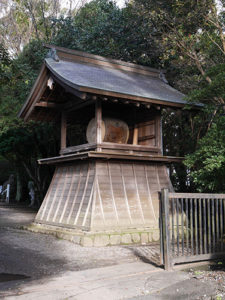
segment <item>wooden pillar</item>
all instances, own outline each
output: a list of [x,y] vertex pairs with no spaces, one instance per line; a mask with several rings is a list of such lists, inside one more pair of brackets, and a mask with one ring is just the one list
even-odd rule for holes
[[161,154],[162,154],[162,133],[161,114],[157,114],[156,118],[155,119],[155,130],[156,144],[156,148],[157,146],[160,150]]
[[[101,101],[99,100],[96,101],[95,110],[96,127],[96,141],[97,145],[102,143],[102,127],[101,129],[102,125],[102,108]],[[97,147],[97,150],[100,151],[101,151],[101,148]]]
[[138,127],[139,126],[135,125],[133,135],[133,145],[137,145],[138,143]]
[[64,112],[62,112],[61,119],[61,150],[66,148],[67,144],[66,146],[66,140],[67,126],[67,122],[66,113]]
[[160,222],[162,222],[161,227],[162,225],[162,230],[161,235],[162,233],[163,247],[163,258],[164,266],[165,270],[170,271],[172,268],[170,253],[170,237],[169,226],[170,228],[169,221],[169,190],[167,189],[163,189],[161,193],[161,215]]

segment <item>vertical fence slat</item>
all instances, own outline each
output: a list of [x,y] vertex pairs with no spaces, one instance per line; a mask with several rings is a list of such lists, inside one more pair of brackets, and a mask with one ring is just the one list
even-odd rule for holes
[[216,221],[215,219],[216,225],[216,247],[215,251],[218,251],[219,247],[219,214],[218,205],[219,199],[215,199],[215,203],[216,209],[215,217]]
[[225,210],[225,204],[224,206],[225,202],[225,199],[223,199],[223,206],[222,204],[223,208],[222,207],[223,215],[223,232],[222,236],[223,244],[223,250],[224,248],[224,244],[225,238],[224,234],[225,228],[225,213],[224,208]]
[[208,249],[207,248],[207,219],[206,221],[207,217],[207,212],[206,208],[207,204],[207,199],[203,199],[203,215],[204,231],[204,254],[206,254]]
[[222,252],[223,250],[223,201],[224,200],[220,199],[220,248]]
[[160,265],[164,265],[163,247],[163,233],[162,222],[163,224],[162,215],[162,198],[159,204],[159,221],[160,237]]
[[210,254],[211,251],[211,210],[210,206],[211,202],[210,199],[207,199],[207,203],[208,219],[208,229],[207,233],[208,237],[208,250]]
[[189,209],[188,204],[188,199],[185,199],[185,204],[186,208],[185,206],[186,218],[186,246],[187,256],[189,253],[189,220],[188,207]]
[[211,202],[211,218],[212,226],[211,230],[212,234],[212,251],[215,252],[215,245],[216,247],[215,238],[215,233],[216,235],[215,230],[215,199],[212,199]]
[[175,216],[174,209],[174,199],[171,199],[172,209],[172,251],[174,256],[175,248],[174,250],[175,245],[174,247],[175,242],[175,238],[174,229],[175,231],[174,225],[175,227],[174,220],[174,214]]
[[191,242],[191,252],[192,256],[194,254],[193,247],[193,200],[191,197],[190,202],[190,226]]
[[202,199],[199,199],[199,250],[201,255],[203,252],[203,238],[202,229],[203,231],[202,225],[203,227],[202,220]]
[[184,255],[184,202],[183,204],[184,200],[182,197],[181,202],[181,222],[182,238],[182,255]]
[[197,200],[199,199],[194,199],[194,230],[195,240],[194,238],[195,242],[195,250],[194,254],[197,255],[198,253],[198,211]]
[[176,227],[177,233],[176,231],[177,235],[177,238],[176,236],[177,242],[177,255],[178,257],[180,253],[179,252],[179,201],[180,200],[176,199]]

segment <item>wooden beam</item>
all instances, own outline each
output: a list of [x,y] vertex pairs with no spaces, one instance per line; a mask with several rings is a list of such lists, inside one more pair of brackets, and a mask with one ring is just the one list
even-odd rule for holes
[[184,159],[185,158],[177,157],[164,156],[156,155],[143,155],[141,156],[133,154],[127,153],[123,153],[119,154],[110,152],[102,151],[104,152],[94,151],[89,151],[87,152],[78,153],[65,155],[55,157],[42,159],[38,160],[39,165],[40,164],[53,164],[62,163],[68,161],[79,160],[89,158],[93,158],[112,159],[116,159],[140,161],[151,161],[163,163],[181,163]]
[[155,135],[153,134],[151,135],[149,135],[138,138],[138,141],[145,141],[150,139],[154,139],[155,137]]
[[82,152],[91,150],[95,150],[97,147],[97,143],[86,143],[88,144],[84,144],[76,146],[71,146],[61,150],[60,153],[60,155],[65,155],[77,152]]
[[218,194],[202,193],[169,193],[169,199],[177,199],[181,198],[188,199],[192,198],[203,199],[225,199],[225,194]]
[[[37,103],[44,93],[47,87],[46,86],[48,77],[47,76],[47,68],[44,68],[43,72],[41,72],[41,76],[39,80],[38,82],[37,80],[37,85],[35,82],[35,87],[34,91],[32,88],[33,93],[31,97],[27,100],[28,102],[25,103],[25,108],[24,106],[25,113],[23,119],[24,117],[24,121],[27,121],[32,112],[34,108],[36,103]],[[26,104],[27,103],[27,106]],[[22,118],[22,115],[21,116]]]
[[76,103],[76,99],[75,101],[70,101],[65,103],[64,109],[65,111],[69,111],[69,112],[77,110],[84,107],[92,104],[96,102],[93,100],[88,100]]
[[66,148],[66,141],[67,125],[67,121],[65,112],[62,112],[61,119],[61,150]]
[[41,97],[44,91],[44,86],[47,82],[47,69],[45,65],[43,64],[41,68],[41,70],[26,101],[23,106],[18,115],[19,118],[24,118],[24,120],[27,120],[33,111],[34,105]]
[[80,88],[80,92],[81,91],[98,95],[106,96],[110,97],[114,97],[118,99],[120,98],[120,101],[122,101],[122,99],[127,99],[136,101],[148,104],[154,104],[158,105],[156,109],[160,108],[159,104],[167,107],[183,107],[187,104],[183,103],[171,102],[165,100],[161,100],[136,96],[109,91],[102,90],[94,88],[87,87],[81,86]]
[[160,149],[157,148],[153,146],[140,145],[122,144],[110,143],[104,142],[100,144],[94,143],[89,143],[76,146],[71,146],[61,150],[60,153],[61,154],[65,155],[77,152],[81,152],[95,149],[100,148],[109,150],[124,151],[145,152],[149,152],[152,154],[156,154],[160,152]]
[[51,108],[60,109],[63,107],[63,104],[60,104],[49,102],[42,101],[37,103],[36,102],[35,107]]

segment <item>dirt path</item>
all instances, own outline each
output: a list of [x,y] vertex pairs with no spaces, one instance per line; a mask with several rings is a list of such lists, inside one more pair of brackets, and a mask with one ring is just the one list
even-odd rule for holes
[[[19,229],[20,226],[32,222],[36,213],[28,209],[0,207],[0,290],[4,290],[18,286],[26,280],[35,280],[59,275],[69,271],[77,271],[133,262],[147,260],[151,258],[156,259],[158,249],[145,246],[119,246],[95,248],[85,248],[67,241],[50,236]],[[18,278],[22,280],[14,280]]]

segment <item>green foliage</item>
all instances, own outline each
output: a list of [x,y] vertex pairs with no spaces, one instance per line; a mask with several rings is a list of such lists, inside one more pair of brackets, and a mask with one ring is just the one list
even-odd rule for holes
[[3,79],[3,83],[0,87],[0,111],[1,116],[0,123],[4,120],[10,118],[15,118],[20,109],[29,93],[34,82],[36,78],[44,58],[46,51],[43,47],[41,41],[31,41],[24,49],[24,50],[19,56],[19,57],[13,60],[6,60],[5,64],[0,64],[0,78]]
[[36,73],[39,72],[40,68],[43,63],[43,62],[48,50],[44,49],[43,45],[43,41],[39,40],[31,40],[24,48],[20,55],[19,56],[16,60],[18,64],[26,65],[30,68],[32,72]]
[[[189,93],[188,97],[189,101],[196,102],[200,102],[211,105],[212,103],[213,98],[215,103],[217,99],[225,99],[225,63],[217,64],[214,66],[208,69],[208,70],[205,75],[210,77],[212,81],[210,85],[206,84],[206,80],[202,81],[198,88]],[[215,104],[220,104],[220,100],[219,102]]]
[[[206,131],[206,126],[208,123],[208,112],[202,111],[193,111],[188,109],[182,110],[174,110],[168,109],[163,111],[163,123],[162,121],[163,126],[162,130],[163,134],[163,151],[164,155],[171,156],[180,157],[184,157],[191,152],[194,152],[196,148],[196,145],[200,137],[204,135]],[[175,189],[183,192],[192,191],[195,187],[192,181],[188,180],[188,174],[187,169],[184,165],[179,163],[179,164],[170,165],[170,174],[173,185]]]
[[0,44],[0,79],[1,85],[8,82],[7,81],[10,79],[10,68],[11,62],[8,51],[7,50],[3,44]]
[[[34,155],[38,158],[43,157],[42,155],[47,155],[50,150],[51,143],[56,141],[53,139],[54,135],[52,134],[53,130],[49,124],[44,124],[31,121],[26,123],[19,119],[15,119],[10,121],[4,122],[0,125],[0,154],[5,157],[9,156],[13,156],[18,153],[18,156],[14,158],[21,157],[30,157]],[[49,148],[45,147],[48,142]]]
[[41,196],[44,194],[50,177],[50,169],[42,168],[37,164],[37,159],[48,157],[57,154],[59,133],[56,127],[51,124],[40,123],[31,121],[26,123],[21,120],[15,119],[13,120],[8,120],[0,124],[0,154],[9,161],[13,163],[15,167],[18,165],[23,167],[26,171],[28,176],[34,181],[36,188]]
[[0,185],[1,185],[9,178],[10,174],[14,173],[13,172],[13,168],[12,164],[8,163],[10,162],[4,159],[4,158],[0,156],[0,171],[1,169],[0,176]]
[[211,128],[205,136],[199,141],[197,149],[194,153],[187,156],[185,163],[187,167],[191,169],[191,175],[196,185],[199,192],[225,192],[225,180],[224,182],[225,174],[225,119],[224,115],[220,115],[214,122]]
[[149,26],[148,17],[142,16],[139,17],[131,4],[122,9],[118,8],[113,1],[101,0],[94,0],[87,4],[79,10],[74,18],[68,17],[55,20],[53,26],[56,34],[52,41],[58,45],[87,52],[117,59],[122,59],[126,61],[135,62],[147,65],[156,66],[159,62],[159,58],[161,51],[160,45],[155,36],[155,30],[152,24]]
[[1,51],[0,78],[1,78],[0,95],[0,154],[9,161],[14,170],[13,174],[24,174],[20,181],[25,177],[24,172],[27,179],[32,178],[40,195],[43,195],[49,180],[50,169],[44,168],[40,168],[37,163],[37,159],[43,157],[47,157],[51,154],[56,155],[57,140],[51,126],[45,124],[27,123],[17,119],[16,117],[24,102],[27,97],[36,78],[46,52],[42,45],[41,41],[33,40],[24,49],[22,53],[15,59],[10,59],[6,50],[2,46]]
[[[1,19],[0,26],[1,39],[0,54],[0,122],[0,152],[13,161],[21,161],[28,173],[36,179],[36,185],[40,185],[37,173],[40,171],[36,164],[37,158],[44,157],[57,153],[53,146],[53,141],[49,135],[52,131],[51,127],[39,124],[18,122],[15,118],[30,91],[35,80],[46,52],[42,45],[42,40],[50,42],[60,46],[159,68],[167,68],[167,77],[171,85],[188,94],[187,99],[191,102],[202,102],[206,104],[203,112],[195,111],[165,111],[163,117],[164,139],[164,154],[178,156],[184,156],[189,153],[193,153],[187,160],[187,167],[179,165],[170,167],[174,185],[179,191],[193,190],[196,184],[201,190],[220,191],[223,184],[216,184],[216,179],[212,175],[214,171],[222,179],[224,166],[222,159],[223,155],[223,143],[216,138],[220,131],[225,132],[219,120],[225,118],[220,116],[225,99],[225,44],[223,38],[225,20],[223,9],[218,13],[215,0],[184,0],[153,1],[145,0],[134,0],[120,10],[112,0],[94,0],[82,7],[77,12],[59,16],[60,10],[59,0],[50,1],[16,0],[14,10],[11,6],[10,14]],[[193,180],[188,178],[189,174],[187,168],[194,169]],[[8,50],[18,57],[10,58]],[[21,53],[21,44],[27,45]],[[52,146],[47,150],[49,145],[48,137]],[[201,155],[205,159],[200,161]],[[206,156],[206,147],[209,157]],[[13,22],[9,23],[10,17]]]

